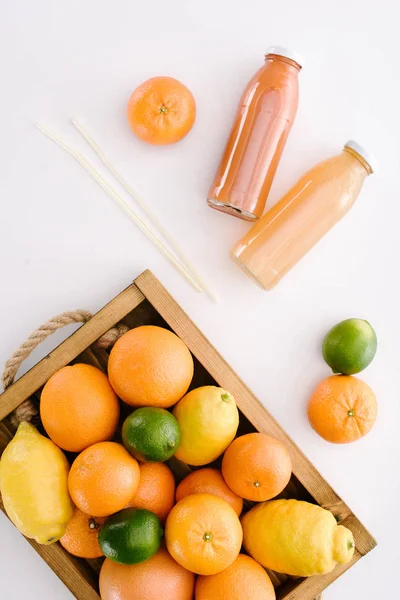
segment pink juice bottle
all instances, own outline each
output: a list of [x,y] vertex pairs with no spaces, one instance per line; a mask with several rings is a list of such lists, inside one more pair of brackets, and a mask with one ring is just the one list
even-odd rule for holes
[[267,52],[264,64],[253,77],[244,91],[222,159],[208,196],[208,203],[211,207],[246,220],[256,220],[262,215],[276,170],[297,112],[298,102],[298,75],[301,69],[301,60],[298,55],[280,47],[271,47]]

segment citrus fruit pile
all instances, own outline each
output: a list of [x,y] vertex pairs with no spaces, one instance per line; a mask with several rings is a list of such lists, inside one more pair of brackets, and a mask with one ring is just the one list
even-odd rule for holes
[[348,562],[355,551],[351,531],[337,525],[333,515],[323,508],[295,500],[277,499],[291,480],[292,468],[289,452],[280,441],[264,433],[253,433],[237,436],[239,413],[234,397],[228,390],[209,385],[189,390],[194,372],[193,358],[185,344],[172,331],[154,326],[142,326],[128,331],[116,342],[109,356],[108,376],[93,366],[78,364],[62,368],[49,379],[42,390],[40,410],[43,425],[48,437],[43,436],[30,424],[22,423],[0,460],[0,487],[5,507],[11,519],[24,534],[42,543],[59,542],[70,554],[87,559],[106,557],[101,568],[99,585],[102,600],[248,600],[274,600],[275,592],[265,567],[296,576],[307,576],[330,572],[336,564]]
[[363,370],[373,361],[377,348],[377,339],[375,331],[367,321],[359,319],[352,318],[343,321],[334,326],[326,335],[323,342],[322,353],[325,360],[335,374],[323,380],[314,391],[309,401],[308,408],[308,418],[315,431],[324,439],[333,443],[349,443],[364,437],[372,428],[377,418],[377,403],[375,395],[371,388],[363,381],[353,376]]

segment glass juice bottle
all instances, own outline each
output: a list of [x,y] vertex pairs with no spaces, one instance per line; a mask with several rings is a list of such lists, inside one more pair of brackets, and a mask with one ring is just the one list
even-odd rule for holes
[[361,146],[353,141],[348,141],[340,154],[317,165],[302,177],[296,185],[270,210],[265,214],[235,246],[232,251],[232,259],[263,289],[272,289],[280,280],[349,210],[357,198],[365,179],[375,169],[373,160]]
[[229,139],[214,181],[208,194],[208,203],[211,207],[246,220],[256,220],[262,215],[277,167],[297,112],[298,102],[298,76],[302,62],[298,55],[280,47],[271,47],[267,52],[264,64],[253,77],[244,91]]

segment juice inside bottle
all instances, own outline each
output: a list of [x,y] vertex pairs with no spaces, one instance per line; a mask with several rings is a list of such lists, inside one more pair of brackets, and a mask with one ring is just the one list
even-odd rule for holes
[[218,170],[208,196],[208,203],[211,207],[247,220],[255,220],[262,215],[277,167],[297,111],[298,103],[298,74],[301,68],[299,56],[283,48],[273,47],[267,53],[264,66],[255,74],[244,91],[227,145]]
[[280,280],[348,211],[356,200],[366,177],[373,172],[372,160],[365,150],[355,142],[349,141],[339,155],[320,163],[303,176],[299,181],[272,209],[267,212],[235,246],[232,251],[232,259],[263,289],[272,289]]

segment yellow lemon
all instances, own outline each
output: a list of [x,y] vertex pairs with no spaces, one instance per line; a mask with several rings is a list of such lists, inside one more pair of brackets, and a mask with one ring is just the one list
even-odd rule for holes
[[232,394],[221,388],[213,386],[205,386],[193,390],[184,396],[174,408],[173,413],[178,421],[181,431],[181,443],[175,455],[178,459],[191,465],[198,466],[207,464],[218,458],[234,439],[239,423],[239,416],[237,407]]
[[265,502],[254,507],[242,519],[242,524],[244,536],[244,546],[248,553],[258,562],[265,567],[278,572],[296,576],[304,577],[331,572],[338,563],[344,564],[350,561],[354,552],[354,540],[351,531],[345,527],[338,525],[332,513],[320,507],[307,502],[290,499],[291,500],[276,500]]
[[64,534],[66,526],[72,515],[73,506],[69,496],[67,483],[69,468],[68,462],[62,451],[49,439],[41,435],[32,424],[24,422],[19,425],[16,435],[3,452],[0,463],[0,489],[4,506],[8,516],[21,533],[27,537],[35,539],[39,544],[49,544],[58,540]]

